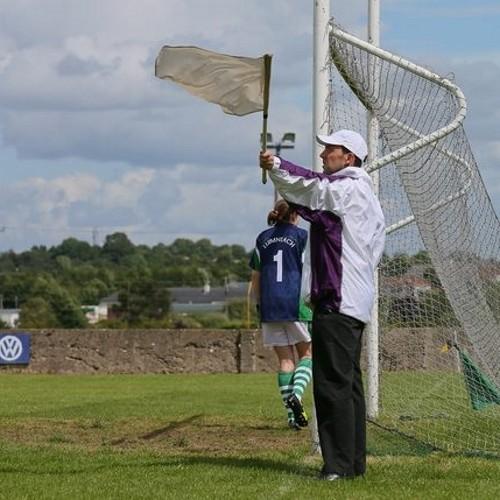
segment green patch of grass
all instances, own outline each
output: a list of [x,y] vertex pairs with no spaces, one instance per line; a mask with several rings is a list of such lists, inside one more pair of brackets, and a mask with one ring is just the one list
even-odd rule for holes
[[292,432],[285,425],[285,415],[272,374],[239,375],[43,376],[1,374],[0,379],[0,456],[1,498],[65,498],[173,498],[178,499],[207,498],[263,499],[295,497],[353,499],[404,498],[427,499],[500,498],[500,466],[499,461],[437,452],[415,440],[389,432],[372,424],[368,426],[368,471],[365,478],[331,484],[318,481],[316,476],[321,464],[320,456],[310,454],[310,436],[308,431]]
[[405,372],[384,372],[382,383],[382,410],[378,422],[388,428],[396,429],[403,433],[437,448],[451,452],[476,450],[485,454],[500,454],[500,406],[493,404],[480,411],[474,410],[471,406],[462,374],[449,372],[436,372],[409,371]]

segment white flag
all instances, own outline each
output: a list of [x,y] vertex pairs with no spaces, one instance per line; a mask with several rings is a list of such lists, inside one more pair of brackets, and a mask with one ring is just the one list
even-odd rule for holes
[[225,55],[195,47],[181,47],[164,46],[157,57],[155,65],[155,76],[162,79],[169,79],[178,84],[192,94],[210,102],[220,105],[225,113],[242,116],[247,114],[264,110],[266,89],[269,79],[266,73],[265,58],[271,56],[265,56],[258,58],[253,58]]

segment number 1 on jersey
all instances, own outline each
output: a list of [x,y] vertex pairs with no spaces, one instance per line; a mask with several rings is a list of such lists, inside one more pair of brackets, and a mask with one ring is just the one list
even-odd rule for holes
[[273,261],[277,263],[277,270],[276,281],[278,282],[282,282],[283,277],[283,273],[282,258],[283,250],[278,250],[278,251],[273,257]]

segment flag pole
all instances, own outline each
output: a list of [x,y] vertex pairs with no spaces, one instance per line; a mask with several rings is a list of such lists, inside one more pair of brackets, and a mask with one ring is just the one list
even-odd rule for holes
[[[263,119],[261,139],[261,150],[266,152],[267,146],[267,129],[268,109],[269,101],[270,85],[271,67],[272,55],[266,54],[264,57],[264,100]],[[262,183],[266,185],[267,179],[267,170],[262,168]]]

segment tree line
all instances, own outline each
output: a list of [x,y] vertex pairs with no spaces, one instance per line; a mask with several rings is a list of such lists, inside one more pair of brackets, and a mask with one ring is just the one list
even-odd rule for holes
[[2,308],[20,308],[20,326],[34,328],[58,327],[69,328],[80,328],[88,325],[82,306],[98,304],[101,299],[113,293],[118,293],[119,305],[115,307],[115,320],[104,326],[163,326],[170,318],[170,297],[169,288],[186,286],[201,287],[209,276],[211,286],[222,285],[228,281],[248,281],[250,276],[249,254],[242,245],[214,245],[207,239],[192,241],[188,239],[178,239],[169,245],[160,243],[151,247],[146,245],[136,245],[122,232],[107,235],[102,246],[92,244],[71,237],[52,247],[34,246],[29,250],[18,253],[11,251],[0,254],[0,301]]
[[[212,286],[222,286],[229,281],[246,281],[250,280],[249,253],[240,245],[214,245],[207,239],[198,240],[178,239],[168,245],[162,243],[152,246],[133,244],[124,233],[117,232],[107,236],[101,247],[71,237],[52,247],[37,246],[20,253],[9,251],[0,254],[0,308],[20,308],[20,328],[81,328],[89,326],[82,306],[97,304],[105,297],[115,293],[118,303],[113,307],[112,318],[95,325],[100,328],[181,328],[204,327],[208,328],[258,326],[258,318],[253,310],[248,318],[248,310],[244,301],[229,303],[224,313],[201,314],[188,316],[171,314],[171,287],[203,287],[207,278]],[[385,327],[457,326],[458,322],[427,252],[421,251],[415,254],[384,255],[380,265],[382,291],[380,297],[380,320]],[[494,311],[500,309],[500,282],[490,282],[487,297]],[[405,285],[404,278],[415,274],[429,287],[417,290]],[[488,263],[495,268],[499,263]]]

